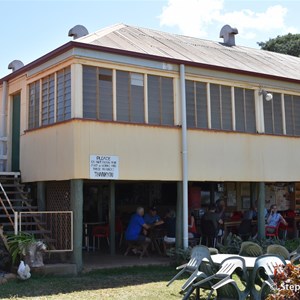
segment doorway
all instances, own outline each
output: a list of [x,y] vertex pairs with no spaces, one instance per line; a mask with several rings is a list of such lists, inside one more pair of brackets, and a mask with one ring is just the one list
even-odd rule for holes
[[13,96],[12,103],[12,143],[11,162],[11,170],[14,172],[19,172],[20,170],[20,94],[17,94]]

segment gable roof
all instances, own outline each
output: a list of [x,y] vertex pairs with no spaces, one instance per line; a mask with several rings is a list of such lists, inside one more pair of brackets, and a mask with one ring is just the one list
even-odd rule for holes
[[273,76],[300,80],[300,58],[288,55],[257,49],[240,46],[227,46],[223,43],[185,36],[172,34],[144,28],[130,26],[123,24],[118,24],[113,26],[99,30],[86,36],[79,38],[75,42],[111,48],[126,51],[131,51],[137,53],[177,60],[184,61],[188,63],[196,63],[244,71]]

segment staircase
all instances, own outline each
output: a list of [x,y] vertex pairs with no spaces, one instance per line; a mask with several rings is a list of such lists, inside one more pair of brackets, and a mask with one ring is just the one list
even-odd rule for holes
[[[37,206],[32,205],[33,200],[29,198],[29,192],[25,190],[25,185],[21,183],[20,173],[10,172],[0,173],[0,222],[3,226],[5,234],[10,234],[19,232],[21,229],[21,231],[33,234],[36,238],[41,236],[45,236],[48,232],[43,227],[44,224],[41,222],[37,214],[33,213],[38,211]],[[26,214],[22,214],[21,212],[26,212]]]

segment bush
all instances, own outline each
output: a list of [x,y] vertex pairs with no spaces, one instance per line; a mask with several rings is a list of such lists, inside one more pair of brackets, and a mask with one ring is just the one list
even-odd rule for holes
[[275,287],[275,291],[271,294],[269,294],[266,300],[272,300],[274,299],[279,300],[283,300],[287,299],[292,300],[300,300],[300,266],[289,263],[285,266],[276,266],[274,276]]

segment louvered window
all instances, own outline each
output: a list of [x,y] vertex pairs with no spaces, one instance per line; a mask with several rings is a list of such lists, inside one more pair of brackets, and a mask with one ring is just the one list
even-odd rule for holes
[[265,129],[265,133],[274,134],[283,134],[283,127],[282,110],[281,99],[281,95],[277,93],[273,93],[273,100],[271,101],[267,101],[263,98],[264,119]]
[[46,125],[54,123],[54,90],[55,85],[54,74],[51,75],[46,77],[42,79],[42,125]]
[[207,92],[206,83],[198,82],[187,80],[186,83],[186,103],[187,123],[188,128],[208,128],[207,107]]
[[[29,129],[36,128],[42,125],[48,125],[58,121],[63,121],[71,118],[71,71],[70,67],[68,67],[59,71],[41,79],[29,85],[29,103],[28,126]],[[41,124],[39,124],[40,110],[40,100],[41,102]]]
[[117,71],[116,81],[117,83],[117,88],[116,92],[117,98],[117,121],[123,121],[137,123],[144,123],[144,79],[143,74],[127,72],[123,71]]
[[293,135],[300,136],[300,96],[286,95],[284,95],[285,112],[286,128],[286,134],[289,135]]
[[31,129],[39,127],[39,117],[40,89],[40,82],[38,81],[35,82],[29,85],[29,113],[28,124],[28,128]]
[[83,66],[83,118],[102,120],[113,120],[113,97],[112,74],[112,70],[108,69],[87,66]]
[[174,112],[173,79],[159,76],[148,75],[148,120],[149,124],[170,125],[174,125]]
[[57,121],[63,121],[71,118],[71,72],[70,67],[69,67],[57,72],[57,87],[56,85],[57,91]]
[[236,130],[238,131],[245,132],[254,133],[256,132],[255,109],[255,103],[254,90],[239,88],[235,87],[234,89],[235,107],[235,112]]
[[210,84],[210,89],[211,111],[211,125],[212,129],[232,130],[232,114],[231,93],[231,89],[229,86]]

